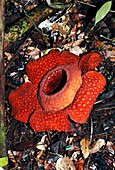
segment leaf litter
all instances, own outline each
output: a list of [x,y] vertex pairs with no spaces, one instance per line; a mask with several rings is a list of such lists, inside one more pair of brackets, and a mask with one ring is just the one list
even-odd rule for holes
[[[114,122],[114,113],[115,109],[114,104],[114,86],[115,82],[114,77],[115,70],[114,69],[114,48],[110,41],[104,40],[99,36],[101,33],[100,25],[97,24],[100,30],[96,30],[94,34],[92,33],[86,36],[85,24],[85,20],[88,16],[87,17],[87,12],[92,7],[84,5],[79,3],[78,7],[73,5],[71,8],[67,9],[60,10],[53,16],[48,18],[44,21],[40,23],[39,27],[41,30],[44,41],[41,41],[42,37],[37,34],[34,30],[31,35],[27,38],[23,44],[23,46],[15,59],[9,68],[8,65],[14,55],[12,51],[10,52],[5,51],[5,57],[4,66],[7,67],[6,78],[6,116],[5,120],[7,128],[7,145],[9,161],[9,169],[15,168],[20,169],[48,169],[46,170],[55,169],[60,169],[64,170],[66,166],[66,168],[82,170],[84,169],[88,169],[92,170],[97,169],[103,170],[104,167],[111,170],[115,167],[114,160],[114,129],[115,131]],[[28,81],[25,70],[25,66],[30,59],[34,58],[34,59],[42,57],[45,51],[50,48],[57,48],[55,47],[73,52],[74,54],[81,55],[86,52],[93,50],[100,52],[103,56],[103,62],[99,65],[97,69],[101,73],[105,76],[107,80],[107,84],[103,93],[99,97],[93,108],[91,115],[86,124],[81,125],[73,123],[72,125],[76,129],[75,132],[69,133],[51,131],[44,133],[35,133],[26,125],[24,123],[12,120],[10,113],[10,107],[7,98],[10,92],[18,87],[26,81]],[[91,118],[93,123],[93,129],[92,140],[90,144],[91,124]],[[93,19],[88,24],[89,28],[92,28],[93,24]],[[108,29],[109,38],[113,38],[112,32]],[[106,36],[106,32],[102,33]]]

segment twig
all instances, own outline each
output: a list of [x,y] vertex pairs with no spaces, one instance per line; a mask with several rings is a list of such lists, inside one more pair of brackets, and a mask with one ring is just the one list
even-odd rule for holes
[[115,43],[115,40],[114,39],[110,39],[110,38],[103,36],[105,35],[100,35],[100,37],[105,38],[103,39],[113,42],[111,43]]
[[27,37],[26,36],[22,43],[19,47],[18,49],[13,56],[9,62],[4,69],[4,73],[6,73],[10,66],[14,61],[19,54],[22,48],[23,44],[25,41]]
[[[92,7],[96,8],[96,6],[92,4],[87,3],[77,0],[77,3],[79,3]],[[115,11],[114,10],[110,10],[111,13],[115,13]]]
[[105,110],[110,110],[115,109],[115,106],[111,106],[113,107],[108,107],[96,109],[96,111]]
[[23,11],[27,17],[28,17],[30,21],[34,26],[37,31],[40,32],[40,31],[35,23],[27,13],[26,10],[23,10]]
[[91,118],[91,127],[90,140],[90,144],[91,144],[93,136],[93,122]]

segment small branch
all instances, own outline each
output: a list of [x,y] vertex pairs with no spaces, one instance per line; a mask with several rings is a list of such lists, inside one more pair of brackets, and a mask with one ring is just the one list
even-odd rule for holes
[[90,139],[90,144],[91,144],[93,136],[93,122],[91,118],[91,126]]
[[[92,4],[86,3],[78,0],[77,3],[79,3],[92,7],[96,8],[96,6]],[[115,11],[114,10],[110,10],[111,13],[115,13]]]

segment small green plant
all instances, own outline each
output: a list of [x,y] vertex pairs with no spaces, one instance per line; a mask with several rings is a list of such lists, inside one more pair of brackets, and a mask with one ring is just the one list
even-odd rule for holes
[[4,157],[0,158],[0,167],[3,167],[7,165],[8,163],[8,158],[7,157]]
[[96,26],[98,22],[99,22],[107,15],[110,10],[112,5],[112,1],[107,1],[109,2],[104,3],[101,8],[97,11],[95,18],[95,21],[94,26]]
[[28,25],[26,21],[23,21],[22,24],[21,29],[19,31],[19,37],[21,37],[28,29]]

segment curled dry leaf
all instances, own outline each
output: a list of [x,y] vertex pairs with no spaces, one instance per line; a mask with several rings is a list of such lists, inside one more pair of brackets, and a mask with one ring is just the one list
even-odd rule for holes
[[85,159],[89,156],[89,143],[88,139],[85,138],[81,140],[80,144],[83,156],[84,156],[84,160]]
[[8,61],[12,58],[12,55],[10,53],[6,52],[5,53],[5,57],[6,57]]
[[72,160],[71,160],[67,157],[62,157],[64,158],[59,158],[57,161],[56,166],[56,170],[76,170],[75,166],[74,165]]
[[109,152],[114,155],[115,153],[115,144],[114,144],[111,142],[107,141],[107,143],[106,147]]
[[[86,52],[85,46],[84,48],[83,48],[78,45],[75,45],[81,41],[78,40],[76,41],[72,44],[72,47],[67,47],[71,50],[69,51],[76,55],[80,55],[84,53],[82,52]],[[67,44],[66,43],[66,45],[67,45]]]
[[98,152],[99,151],[101,147],[105,145],[105,140],[103,139],[98,139],[94,145],[89,151],[91,154],[94,153]]
[[108,59],[109,57],[111,61],[114,62],[115,62],[115,50],[109,51],[110,50],[106,50],[106,55]]
[[36,147],[38,149],[42,151],[45,151],[46,150],[46,146],[45,142],[46,138],[47,135],[44,135],[41,139],[40,143],[39,141]]

